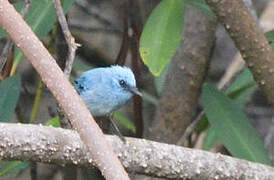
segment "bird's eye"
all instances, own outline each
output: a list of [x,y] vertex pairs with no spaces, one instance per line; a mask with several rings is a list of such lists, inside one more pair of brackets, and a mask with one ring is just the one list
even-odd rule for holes
[[119,83],[122,87],[126,87],[126,82],[124,80],[120,80]]

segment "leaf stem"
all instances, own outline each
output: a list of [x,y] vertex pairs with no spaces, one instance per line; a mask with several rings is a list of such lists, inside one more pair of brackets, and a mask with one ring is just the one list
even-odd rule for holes
[[43,83],[41,79],[42,78],[39,78],[38,87],[36,91],[36,94],[33,106],[31,115],[29,123],[33,124],[35,120],[37,115],[37,111],[39,107],[41,97],[42,93]]

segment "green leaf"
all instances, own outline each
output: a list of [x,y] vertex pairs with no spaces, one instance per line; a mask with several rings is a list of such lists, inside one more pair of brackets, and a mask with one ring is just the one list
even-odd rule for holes
[[[31,5],[30,9],[25,18],[27,22],[35,33],[39,38],[45,37],[53,27],[57,19],[53,1],[38,0],[34,0]],[[63,7],[64,13],[66,13],[71,5],[74,3],[74,0],[64,0]]]
[[185,1],[187,4],[191,6],[199,9],[203,12],[209,15],[214,16],[214,14],[209,7],[205,2],[204,0],[189,0]]
[[59,121],[59,116],[57,116],[53,118],[45,122],[47,123],[44,123],[48,126],[57,127],[61,127],[60,120]]
[[0,168],[0,177],[1,177],[8,174],[14,173],[16,171],[20,171],[25,169],[29,167],[30,165],[31,164],[27,162],[17,161],[5,161],[1,163]]
[[185,5],[184,0],[162,0],[156,8],[152,12],[145,25],[143,32],[141,36],[140,45],[140,49],[139,49],[142,59],[149,69],[153,75],[158,76],[160,75],[162,71],[169,62],[177,50],[181,39],[183,26],[184,22],[184,7]]
[[209,127],[206,133],[206,135],[204,139],[203,145],[203,149],[205,150],[209,150],[215,145],[218,140],[218,136],[217,136],[215,128]]
[[134,123],[127,118],[122,112],[117,111],[115,112],[114,113],[114,119],[116,120],[127,129],[133,132],[134,134],[135,132],[135,127]]
[[266,31],[265,36],[268,40],[269,41],[274,42],[274,30],[272,30],[267,32]]
[[270,45],[272,49],[273,52],[274,50],[274,43],[273,41]]
[[209,125],[207,117],[204,115],[203,115],[201,120],[200,121],[197,125],[195,129],[195,132],[200,133],[205,130],[208,129]]
[[246,68],[238,77],[235,82],[233,82],[229,88],[225,91],[225,94],[229,96],[230,98],[234,100],[234,102],[241,106],[241,110],[243,107],[257,88],[257,85],[253,78],[253,77],[250,71]]
[[249,85],[253,85],[256,84],[254,80],[251,72],[246,68],[245,69],[237,78],[230,86],[226,91],[225,93],[229,95],[230,94],[235,94],[233,93],[238,92],[245,88],[251,86]]
[[265,33],[265,36],[269,42],[270,45],[272,49],[273,52],[274,50],[274,30],[270,31],[269,31]]
[[[47,35],[53,28],[56,21],[56,14],[53,1],[52,0],[48,1],[42,0],[34,0],[31,5],[29,11],[26,15],[25,21],[26,19],[26,21],[38,37],[41,39]],[[14,66],[12,70],[12,74],[13,74],[18,65],[24,56],[17,48],[14,64]],[[63,8],[65,13],[67,12],[69,8],[74,2],[74,0],[64,0]]]
[[[225,92],[225,93],[229,98],[233,100],[233,102],[237,104],[241,110],[242,110],[247,101],[251,98],[251,96],[257,88],[257,85],[253,78],[253,77],[250,71],[246,68],[237,78],[230,86]],[[210,130],[214,129],[213,128],[209,128],[211,129],[207,132],[207,135],[204,142],[204,146],[207,150],[208,148],[210,149],[216,142],[218,140],[217,135],[216,133],[212,133]],[[216,137],[214,138],[213,136],[215,135]],[[215,139],[215,143],[214,141]]]
[[209,121],[212,128],[214,128],[218,137],[233,156],[256,162],[258,162],[270,165],[270,160],[262,142],[258,135],[256,131],[252,126],[245,114],[241,110],[238,105],[233,102],[233,101],[213,87],[214,86],[206,85],[203,88],[202,100],[205,110],[206,115]]
[[10,77],[0,83],[0,122],[7,122],[11,119],[14,112],[14,110],[18,100],[20,92],[20,81],[19,77],[15,76],[11,76],[13,77]]

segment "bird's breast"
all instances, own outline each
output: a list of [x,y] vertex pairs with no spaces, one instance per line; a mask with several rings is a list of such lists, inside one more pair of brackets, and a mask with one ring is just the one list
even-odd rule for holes
[[81,97],[84,101],[88,108],[94,116],[103,116],[111,113],[117,110],[123,106],[123,105],[129,101],[133,94],[129,93],[124,93],[126,94],[120,93],[115,93],[110,91],[96,90],[89,90],[91,91],[82,92],[80,95]]

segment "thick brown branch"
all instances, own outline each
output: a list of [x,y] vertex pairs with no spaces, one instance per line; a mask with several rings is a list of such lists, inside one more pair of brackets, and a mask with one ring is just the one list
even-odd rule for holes
[[129,179],[128,176],[117,157],[114,153],[111,147],[106,141],[101,130],[94,120],[84,103],[68,80],[59,67],[56,62],[36,36],[10,3],[6,0],[2,0],[0,3],[0,22],[17,46],[18,46],[40,75],[45,84],[56,98],[74,127],[79,134],[82,140],[87,147],[94,161],[106,179]]
[[274,55],[263,33],[260,29],[255,19],[251,16],[241,0],[206,0],[206,1],[216,15],[218,19],[224,26],[235,43],[247,65],[251,71],[256,81],[259,85],[269,102],[274,106],[274,93],[273,89],[274,85]]
[[[146,174],[153,176],[177,179],[183,178],[188,179],[246,179],[250,180],[255,179],[274,179],[274,169],[268,166],[222,155],[199,150],[192,149],[144,140],[131,138],[127,138],[127,143],[123,144],[117,136],[107,136],[108,141],[110,142],[126,169],[131,172]],[[75,164],[81,166],[88,166],[92,165],[93,161],[88,154],[86,149],[79,136],[75,131],[36,125],[10,124],[0,123],[0,158],[6,160],[19,160],[61,164],[61,165],[70,164]],[[104,150],[102,153],[107,154]]]

